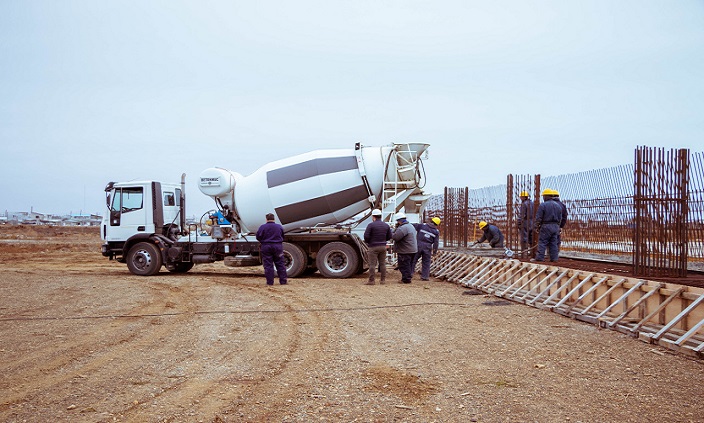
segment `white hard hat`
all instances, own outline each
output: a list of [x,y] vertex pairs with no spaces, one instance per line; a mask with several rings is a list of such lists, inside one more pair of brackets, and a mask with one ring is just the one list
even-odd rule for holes
[[373,216],[382,216],[382,211],[378,209],[374,209],[371,214]]
[[405,213],[401,212],[400,212],[395,215],[395,220],[407,219]]

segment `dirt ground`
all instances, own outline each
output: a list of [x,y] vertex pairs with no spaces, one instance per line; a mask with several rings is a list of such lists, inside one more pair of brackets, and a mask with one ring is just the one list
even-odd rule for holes
[[293,280],[286,286],[265,286],[261,267],[230,269],[219,264],[199,265],[187,274],[175,275],[164,271],[155,277],[133,277],[124,265],[102,258],[97,229],[39,228],[1,226],[0,231],[0,422],[307,422],[312,421],[379,422],[704,422],[704,363],[622,335],[541,310],[482,295],[468,295],[462,286],[435,280],[402,285],[395,271],[388,285],[363,286],[365,277],[329,281],[317,275]]

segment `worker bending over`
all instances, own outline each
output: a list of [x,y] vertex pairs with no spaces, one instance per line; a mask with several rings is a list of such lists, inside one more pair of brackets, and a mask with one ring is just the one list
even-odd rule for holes
[[483,230],[483,234],[481,238],[476,241],[473,245],[479,244],[487,240],[489,244],[492,248],[504,248],[504,237],[502,233],[498,227],[492,224],[488,224],[488,223],[484,221],[479,221],[478,227]]

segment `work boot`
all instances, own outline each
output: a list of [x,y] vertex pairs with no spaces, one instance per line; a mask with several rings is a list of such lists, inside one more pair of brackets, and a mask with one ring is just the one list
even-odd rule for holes
[[375,281],[369,281],[364,284],[366,285],[375,285]]
[[386,283],[385,280],[382,279],[380,282],[381,285],[382,283],[382,285]]

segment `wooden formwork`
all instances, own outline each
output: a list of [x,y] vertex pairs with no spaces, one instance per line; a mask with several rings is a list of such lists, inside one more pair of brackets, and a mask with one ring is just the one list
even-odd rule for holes
[[624,333],[646,342],[659,345],[680,353],[702,359],[704,355],[704,289],[641,279],[589,272],[536,263],[530,263],[497,257],[484,257],[466,253],[440,250],[432,262],[431,269],[432,276],[480,290],[492,295],[554,312],[572,318]]

